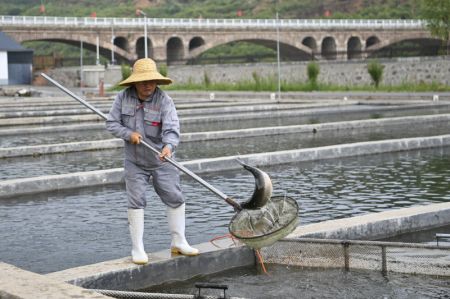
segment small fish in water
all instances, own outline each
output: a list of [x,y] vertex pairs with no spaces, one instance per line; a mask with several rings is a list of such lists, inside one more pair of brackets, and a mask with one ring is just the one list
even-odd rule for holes
[[257,168],[248,165],[237,159],[238,163],[240,163],[244,168],[252,173],[255,178],[255,189],[251,198],[247,201],[241,204],[242,209],[257,209],[263,207],[268,202],[272,195],[272,191],[273,189],[271,180],[268,174],[261,170]]

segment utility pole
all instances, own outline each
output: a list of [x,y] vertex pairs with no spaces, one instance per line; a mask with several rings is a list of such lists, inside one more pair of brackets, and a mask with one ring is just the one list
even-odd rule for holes
[[280,103],[281,99],[281,75],[280,56],[280,44],[279,27],[279,23],[278,10],[276,13],[276,23],[277,41],[277,64],[278,82],[278,100]]
[[145,58],[148,58],[148,53],[147,36],[147,17],[146,13],[139,9],[137,9],[136,12],[137,15],[143,15],[144,17],[144,42],[145,54]]
[[80,40],[80,88],[83,88],[84,84],[83,79],[84,79],[83,72],[83,40]]
[[111,42],[112,46],[111,51],[111,65],[114,65],[115,64],[114,51],[115,47],[114,42],[115,38],[114,33],[114,26],[112,22],[111,29]]

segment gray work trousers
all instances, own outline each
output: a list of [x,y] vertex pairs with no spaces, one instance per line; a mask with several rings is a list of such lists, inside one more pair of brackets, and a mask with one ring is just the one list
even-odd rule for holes
[[163,166],[156,169],[144,169],[125,159],[124,167],[125,171],[125,179],[128,202],[128,208],[133,209],[141,209],[145,208],[147,203],[145,193],[147,187],[151,182],[155,191],[159,196],[164,204],[175,209],[185,202],[185,200],[181,190],[179,170],[174,166],[166,162]]

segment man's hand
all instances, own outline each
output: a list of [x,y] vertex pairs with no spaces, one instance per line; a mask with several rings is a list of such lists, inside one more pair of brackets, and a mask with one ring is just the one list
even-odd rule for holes
[[137,132],[133,132],[132,134],[131,132],[130,139],[130,143],[135,144],[139,144],[141,142],[142,136]]
[[170,158],[172,157],[172,153],[171,146],[169,145],[165,145],[162,150],[160,155],[159,156],[160,160],[163,161],[164,161],[166,157]]

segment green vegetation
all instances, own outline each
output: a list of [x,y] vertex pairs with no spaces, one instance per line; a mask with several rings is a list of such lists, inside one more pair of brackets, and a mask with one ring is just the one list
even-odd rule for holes
[[[150,17],[197,18],[273,18],[278,10],[280,18],[322,18],[326,16],[333,18],[417,18],[417,0],[349,0],[345,1],[327,0],[320,1],[312,0],[249,0],[245,1],[237,0],[171,0],[151,1],[115,0],[47,0],[38,1],[32,0],[3,0],[0,9],[0,15],[38,15],[61,16],[90,16],[94,11],[98,17],[135,17],[135,8],[140,8]],[[45,12],[40,12],[41,2],[45,7]]]
[[[399,85],[379,85],[378,88],[373,85],[366,85],[344,86],[318,83],[314,90],[309,82],[290,82],[292,83],[282,82],[281,87],[281,91],[285,92],[292,91],[348,91],[386,92],[411,92],[450,91],[450,86],[436,83],[429,84],[425,83],[414,84],[410,83],[406,83]],[[160,88],[167,90],[180,90],[203,91],[262,91],[273,92],[277,90],[277,81],[273,78],[259,78],[257,83],[254,79],[234,83],[220,83],[210,82],[206,85],[204,82],[200,83],[173,84],[171,85],[163,86]]]
[[[381,85],[377,88],[373,85],[342,86],[326,84],[318,84],[316,89],[313,89],[310,83],[289,83],[283,82],[281,86],[281,91],[285,92],[290,91],[294,92],[297,91],[301,92],[316,91],[330,92],[349,91],[383,92],[450,92],[450,86],[436,83],[435,82],[430,84],[424,83],[414,84],[410,83],[406,83],[398,85]],[[258,86],[254,81],[246,81],[234,84],[228,83],[208,83],[208,85],[201,83],[197,84],[193,83],[165,85],[160,87],[165,90],[176,90],[199,91],[260,91],[273,92],[277,90],[276,80],[262,79],[261,80]],[[115,86],[109,89],[109,91],[118,91],[123,89],[125,87]]]
[[317,89],[317,81],[320,70],[320,69],[319,65],[315,62],[309,62],[307,66],[307,72],[308,80],[312,88]]
[[382,65],[377,61],[370,61],[368,65],[368,72],[377,90],[382,79],[383,75],[384,66]]
[[232,42],[209,50],[204,53],[194,60],[198,63],[218,63],[218,64],[226,62],[227,63],[239,63],[243,61],[248,60],[254,59],[256,61],[276,61],[276,51],[267,47],[248,42]]
[[157,66],[158,70],[161,74],[162,75],[166,77],[167,75],[168,77],[168,68],[166,64],[159,64],[161,65]]
[[450,1],[446,0],[421,0],[421,15],[427,22],[427,26],[433,36],[435,36],[444,41],[443,46],[446,50],[448,56],[450,53]]
[[128,78],[131,74],[132,70],[130,66],[126,64],[122,64],[121,67],[122,80],[124,80]]

